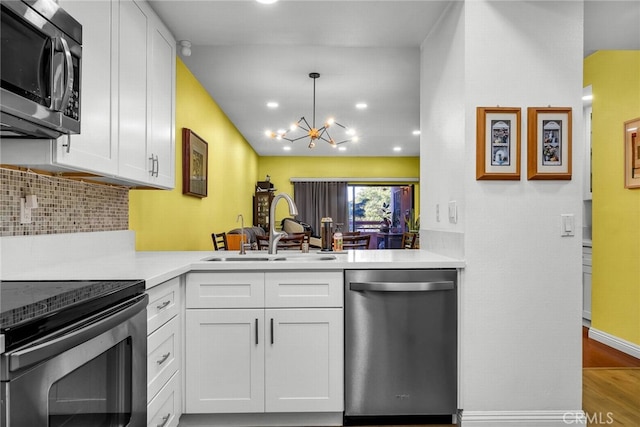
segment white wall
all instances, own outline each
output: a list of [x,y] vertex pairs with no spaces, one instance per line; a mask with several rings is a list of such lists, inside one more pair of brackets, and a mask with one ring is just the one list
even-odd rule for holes
[[[467,263],[461,286],[461,367],[460,400],[462,425],[504,425],[522,421],[523,425],[565,425],[564,412],[581,410],[581,227],[583,163],[582,94],[583,2],[495,1],[477,0],[454,4],[435,31],[424,42],[422,51],[421,136],[421,215],[426,221],[426,230],[420,244],[446,254],[463,252]],[[527,159],[526,107],[543,107],[548,105],[573,108],[573,177],[571,181],[528,181],[526,171]],[[521,181],[477,181],[475,177],[476,106],[498,106],[522,108],[521,136],[522,140]],[[577,233],[574,237],[560,237],[560,214],[574,213]],[[449,200],[457,200],[459,211],[459,224],[443,223],[443,205]],[[434,203],[440,203],[441,223],[433,221]],[[440,243],[428,242],[431,236]]]

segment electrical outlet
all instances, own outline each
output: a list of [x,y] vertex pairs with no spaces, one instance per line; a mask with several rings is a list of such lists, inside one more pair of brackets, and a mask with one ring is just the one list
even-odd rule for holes
[[23,224],[29,224],[32,222],[31,215],[31,209],[26,206],[26,198],[21,198],[20,201],[20,223]]

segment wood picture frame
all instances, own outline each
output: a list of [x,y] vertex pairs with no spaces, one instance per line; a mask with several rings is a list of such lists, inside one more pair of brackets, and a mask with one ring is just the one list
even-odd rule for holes
[[529,107],[527,119],[528,133],[527,150],[528,180],[572,180],[572,109],[567,107]]
[[183,183],[183,194],[201,198],[207,197],[208,179],[208,145],[206,141],[201,138],[190,129],[184,127],[182,132],[183,142],[183,169],[182,173]]
[[640,188],[640,117],[624,123],[625,157],[625,164],[624,168],[625,178],[625,188],[630,189]]
[[476,180],[520,180],[521,144],[521,109],[513,107],[477,107],[476,116]]

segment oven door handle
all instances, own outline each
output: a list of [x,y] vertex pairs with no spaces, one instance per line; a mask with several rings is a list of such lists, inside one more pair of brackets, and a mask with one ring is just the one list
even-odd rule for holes
[[69,332],[55,338],[38,343],[25,348],[16,350],[9,354],[9,371],[16,371],[48,359],[91,339],[111,329],[124,322],[146,308],[148,301],[148,296],[144,294],[119,304],[107,311],[99,313],[91,317],[66,328]]

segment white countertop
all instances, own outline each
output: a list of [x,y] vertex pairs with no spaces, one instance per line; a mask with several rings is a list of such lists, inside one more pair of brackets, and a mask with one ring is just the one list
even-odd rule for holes
[[465,266],[463,261],[420,250],[354,250],[339,254],[323,253],[335,256],[336,260],[317,260],[318,253],[310,253],[308,258],[316,258],[316,260],[306,260],[305,255],[295,251],[280,251],[279,256],[290,256],[292,260],[280,261],[251,261],[252,256],[265,256],[265,251],[249,252],[246,256],[249,261],[233,261],[219,262],[202,260],[213,257],[240,257],[237,251],[190,251],[130,252],[84,259],[80,261],[70,260],[40,267],[36,265],[29,269],[13,269],[5,267],[2,272],[2,280],[34,280],[145,279],[148,288],[190,271],[269,270],[318,270],[431,268],[460,268]]

